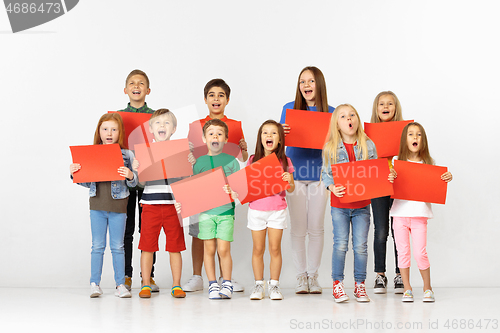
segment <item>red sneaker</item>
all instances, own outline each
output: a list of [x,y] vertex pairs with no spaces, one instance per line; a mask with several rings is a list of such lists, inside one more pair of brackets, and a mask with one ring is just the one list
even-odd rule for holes
[[355,285],[354,294],[358,302],[369,302],[370,300],[366,292],[364,281],[361,283],[359,283],[355,282]]
[[333,296],[335,300],[335,302],[339,303],[342,302],[349,300],[349,297],[345,292],[343,283],[341,281],[335,280],[333,286]]

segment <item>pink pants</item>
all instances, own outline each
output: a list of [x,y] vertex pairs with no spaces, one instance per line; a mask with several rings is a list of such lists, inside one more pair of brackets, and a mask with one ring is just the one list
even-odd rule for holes
[[398,255],[398,264],[399,268],[409,268],[411,264],[410,233],[412,237],[414,255],[417,265],[420,270],[424,270],[430,267],[426,249],[427,231],[427,217],[393,217],[393,224],[394,234]]

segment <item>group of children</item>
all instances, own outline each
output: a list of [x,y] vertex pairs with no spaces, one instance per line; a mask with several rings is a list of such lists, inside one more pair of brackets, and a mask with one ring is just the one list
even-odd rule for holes
[[[285,198],[288,191],[292,241],[292,255],[297,274],[296,294],[323,292],[317,280],[324,240],[324,214],[329,190],[333,228],[332,281],[335,302],[343,302],[349,299],[343,284],[345,260],[351,227],[354,256],[355,299],[360,302],[370,301],[365,288],[367,261],[367,242],[370,223],[370,202],[373,210],[375,230],[374,244],[376,277],[374,293],[386,293],[385,260],[390,216],[394,218],[392,226],[395,243],[397,266],[395,281],[396,292],[403,292],[403,301],[414,301],[409,279],[410,255],[409,234],[412,235],[415,256],[424,282],[424,301],[434,301],[426,249],[427,218],[433,218],[430,203],[392,199],[385,197],[345,204],[338,199],[345,194],[346,187],[334,184],[330,165],[377,158],[376,146],[364,133],[358,113],[352,105],[343,104],[334,109],[327,102],[325,78],[317,67],[305,67],[299,75],[295,101],[284,106],[280,122],[266,120],[258,130],[255,153],[248,159],[247,144],[241,131],[235,130],[241,124],[223,115],[231,93],[229,87],[221,78],[207,82],[204,93],[210,115],[198,121],[202,133],[189,132],[189,142],[201,139],[204,148],[192,145],[188,158],[195,175],[221,166],[227,177],[240,169],[239,160],[250,165],[274,152],[283,167],[282,180],[290,184],[287,190],[249,203],[247,226],[251,231],[253,241],[252,264],[255,280],[250,299],[259,300],[265,298],[264,255],[267,235],[270,255],[270,279],[267,283],[269,297],[274,300],[284,299],[278,284],[282,265],[281,246],[283,230],[287,228],[287,202]],[[98,121],[93,144],[120,144],[124,163],[116,172],[126,180],[79,184],[90,188],[90,211],[92,235],[91,274],[91,298],[102,295],[100,283],[107,230],[109,228],[117,297],[130,297],[132,270],[131,266],[132,238],[135,227],[136,196],[139,200],[139,221],[142,283],[139,297],[148,299],[158,288],[153,280],[155,253],[158,249],[158,240],[162,227],[166,236],[166,250],[169,254],[173,281],[171,295],[177,298],[186,297],[185,291],[203,290],[201,271],[204,262],[210,299],[230,299],[234,291],[244,290],[232,277],[232,261],[230,251],[234,227],[234,202],[214,208],[190,218],[189,233],[192,237],[192,252],[193,275],[187,284],[181,287],[182,258],[180,252],[186,249],[182,222],[178,215],[182,212],[182,202],[176,202],[170,185],[181,179],[173,178],[146,182],[139,188],[137,170],[140,164],[131,151],[125,149],[123,121],[118,113],[107,113]],[[285,154],[285,136],[294,130],[285,121],[287,108],[332,113],[328,136],[323,150],[288,147]],[[137,69],[127,76],[125,92],[131,99],[128,107],[121,111],[150,113],[149,130],[154,136],[154,142],[169,140],[178,127],[175,115],[167,109],[150,110],[144,100],[150,92],[148,76]],[[404,127],[397,159],[418,163],[432,164],[424,128],[413,121]],[[372,122],[402,121],[400,102],[394,93],[387,91],[379,94],[374,101]],[[388,158],[390,169],[388,181],[393,182],[397,175],[392,163],[393,158]],[[235,199],[239,195],[227,185],[214,191],[223,191]],[[219,256],[220,280],[216,278],[215,253]],[[70,165],[71,176],[82,168],[77,162]],[[440,178],[447,183],[452,180],[452,174],[446,171]],[[306,235],[309,239],[306,251]]]

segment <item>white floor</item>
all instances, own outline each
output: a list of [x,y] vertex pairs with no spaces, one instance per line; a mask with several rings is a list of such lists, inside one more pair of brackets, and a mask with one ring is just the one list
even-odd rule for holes
[[[106,289],[100,298],[89,299],[89,290],[83,289],[0,288],[0,323],[2,332],[37,332],[41,331],[62,332],[182,332],[235,332],[303,332],[324,331],[347,332],[380,332],[384,331],[405,332],[420,332],[424,331],[441,332],[500,332],[500,304],[498,300],[500,288],[435,288],[436,303],[422,303],[422,291],[415,290],[415,303],[401,303],[401,296],[390,293],[383,295],[374,295],[373,290],[367,289],[372,301],[368,303],[357,303],[352,296],[348,303],[337,304],[332,300],[331,289],[324,289],[323,295],[295,295],[292,289],[283,289],[284,301],[272,301],[267,298],[261,301],[249,301],[249,291],[235,293],[232,300],[209,300],[205,291],[189,293],[185,299],[173,299],[165,288],[150,299],[139,299],[137,289],[133,289],[133,297],[129,299],[120,299],[114,296],[114,290]],[[351,295],[353,290],[348,288],[347,292]]]

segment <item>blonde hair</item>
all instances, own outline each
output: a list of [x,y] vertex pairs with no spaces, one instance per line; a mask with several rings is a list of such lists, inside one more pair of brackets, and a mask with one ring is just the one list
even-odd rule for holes
[[368,158],[368,152],[367,141],[369,139],[364,132],[359,115],[355,108],[349,104],[341,104],[335,108],[335,110],[332,115],[330,123],[329,132],[327,137],[327,141],[323,148],[323,164],[328,165],[337,164],[337,152],[340,142],[342,142],[342,137],[338,125],[339,111],[343,108],[347,107],[352,109],[358,119],[358,127],[356,133],[357,140],[357,144],[360,149],[358,154],[357,159],[362,158],[360,159],[367,160]]
[[177,124],[177,120],[174,114],[169,109],[163,108],[164,109],[159,109],[155,111],[154,112],[151,116],[150,120],[149,121],[149,125],[151,128],[154,120],[154,118],[158,117],[162,115],[166,115],[169,116],[169,117],[172,122],[174,128],[176,128]]
[[391,91],[381,91],[375,98],[373,104],[371,120],[371,123],[380,123],[381,121],[378,115],[377,111],[380,97],[384,96],[385,95],[389,95],[393,97],[395,104],[395,113],[393,117],[390,121],[401,121],[403,120],[402,113],[402,108],[399,100],[395,94]]

